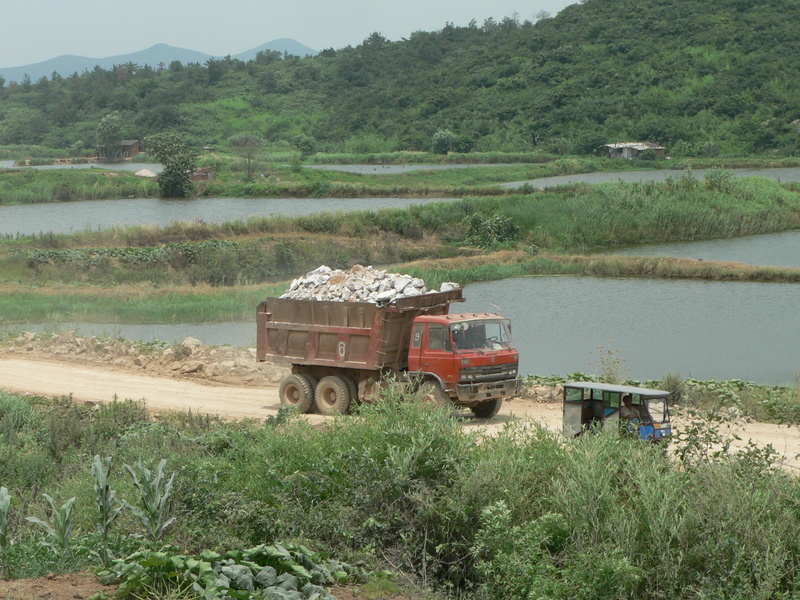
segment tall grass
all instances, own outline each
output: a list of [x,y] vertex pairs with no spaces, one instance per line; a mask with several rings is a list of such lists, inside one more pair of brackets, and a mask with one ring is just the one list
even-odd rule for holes
[[137,177],[129,173],[96,169],[53,170],[15,169],[0,173],[0,204],[24,204],[135,197],[150,197],[157,196],[158,192],[156,183],[146,178]]
[[[121,424],[112,436],[95,435],[92,410],[69,422],[74,431],[56,469],[37,484],[64,497],[75,497],[72,568],[84,568],[94,558],[82,549],[96,543],[96,502],[90,470],[92,453],[114,454],[116,464],[136,459],[154,465],[167,451],[176,473],[169,514],[180,515],[163,539],[193,553],[294,538],[372,565],[388,564],[430,585],[475,598],[560,597],[686,599],[702,597],[789,598],[800,583],[800,521],[797,517],[800,487],[767,456],[746,449],[732,454],[670,452],[622,437],[596,435],[570,441],[529,421],[513,420],[499,435],[477,439],[446,411],[416,403],[399,387],[391,387],[381,404],[364,406],[357,417],[341,417],[318,427],[286,414],[260,423],[223,423],[212,419],[184,430],[181,420]],[[3,452],[17,464],[35,467],[34,456],[47,453],[46,422],[67,417],[64,406],[41,407],[43,417],[16,431],[17,442]],[[9,524],[18,543],[9,553],[12,571],[20,577],[53,569],[46,556],[37,558],[28,530],[17,520]],[[19,470],[10,470],[1,462],[0,479],[33,512],[44,507]],[[136,491],[119,467],[108,474],[121,497],[134,497]],[[675,442],[701,448],[709,439],[694,433]],[[119,532],[136,530],[130,514],[114,525]],[[125,542],[120,534],[109,541],[118,553]]]

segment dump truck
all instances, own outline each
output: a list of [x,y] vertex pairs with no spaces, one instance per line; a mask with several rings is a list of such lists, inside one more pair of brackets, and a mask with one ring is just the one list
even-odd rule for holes
[[463,301],[462,288],[396,299],[389,303],[324,301],[284,298],[268,298],[257,307],[257,360],[291,364],[291,373],[280,383],[281,404],[307,413],[315,407],[322,414],[346,413],[353,403],[375,401],[382,382],[395,377],[421,389],[421,396],[432,402],[469,408],[477,417],[490,418],[498,412],[504,399],[517,394],[519,387],[518,369],[519,355],[513,343],[509,321],[500,315],[484,313],[449,314],[450,303]]

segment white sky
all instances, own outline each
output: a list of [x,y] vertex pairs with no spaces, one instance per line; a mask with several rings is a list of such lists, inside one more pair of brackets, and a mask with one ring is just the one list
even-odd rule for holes
[[132,0],[125,2],[86,0],[67,2],[60,0],[0,0],[0,67],[16,67],[35,63],[66,54],[100,58],[135,52],[160,43],[220,56],[237,54],[279,38],[291,38],[315,50],[358,45],[375,31],[392,40],[399,40],[416,31],[434,31],[442,29],[448,21],[460,27],[466,25],[473,19],[480,25],[489,17],[499,20],[517,13],[521,20],[534,20],[534,15],[543,10],[553,15],[576,0]]

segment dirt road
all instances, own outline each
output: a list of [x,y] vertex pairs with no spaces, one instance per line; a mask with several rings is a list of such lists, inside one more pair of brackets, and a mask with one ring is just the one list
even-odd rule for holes
[[1,358],[0,363],[0,388],[13,392],[49,396],[58,396],[71,394],[76,401],[96,403],[127,399],[144,400],[148,408],[154,412],[175,411],[189,411],[218,415],[226,419],[261,418],[277,413],[280,405],[276,388],[237,387],[205,383],[194,380],[151,376],[93,365],[80,365],[50,360],[34,360]]
[[[0,389],[21,394],[26,393],[51,397],[71,394],[79,402],[99,403],[120,399],[144,400],[150,412],[183,411],[216,415],[226,419],[264,418],[277,414],[280,406],[277,387],[241,386],[166,376],[156,376],[94,364],[79,364],[43,358],[21,358],[2,356],[0,360]],[[796,472],[800,472],[800,428],[773,424],[738,421],[730,424],[730,432],[742,438],[733,445],[743,447],[751,438],[759,447],[770,443],[775,450],[784,456],[786,466]],[[560,405],[537,403],[522,399],[514,399],[505,403],[500,413],[493,419],[464,418],[464,426],[490,434],[499,431],[505,424],[523,419],[534,420],[553,430],[561,430],[561,412]],[[322,422],[327,418],[319,415],[305,415],[311,422]],[[680,427],[679,418],[673,425]]]
[[[78,364],[53,360],[0,357],[0,389],[15,393],[40,395],[51,397],[71,394],[75,400],[84,403],[97,403],[128,399],[144,400],[148,409],[156,413],[168,411],[187,411],[215,415],[226,419],[265,418],[278,412],[280,405],[277,387],[238,386],[199,380],[147,375],[98,365]],[[493,420],[465,419],[465,426],[499,429],[507,422],[530,417],[556,429],[560,427],[561,414],[556,405],[540,404],[520,400],[507,402],[498,416]],[[306,415],[313,421],[321,421],[326,419],[319,415]]]

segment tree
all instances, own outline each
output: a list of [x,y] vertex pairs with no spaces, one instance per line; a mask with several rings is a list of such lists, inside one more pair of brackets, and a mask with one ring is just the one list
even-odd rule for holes
[[173,133],[156,134],[146,139],[147,150],[163,165],[163,171],[159,174],[157,180],[161,197],[185,197],[191,194],[191,177],[196,168],[197,155],[195,151],[190,148],[181,135]]
[[122,117],[117,110],[104,116],[99,123],[95,138],[95,142],[99,162],[110,162],[117,156],[122,138]]
[[247,180],[252,180],[255,167],[255,162],[263,146],[263,139],[257,136],[249,134],[241,134],[229,138],[229,144],[234,153],[244,161],[245,176]]
[[433,137],[433,152],[436,154],[445,154],[456,149],[458,142],[456,135],[451,130],[438,130]]

